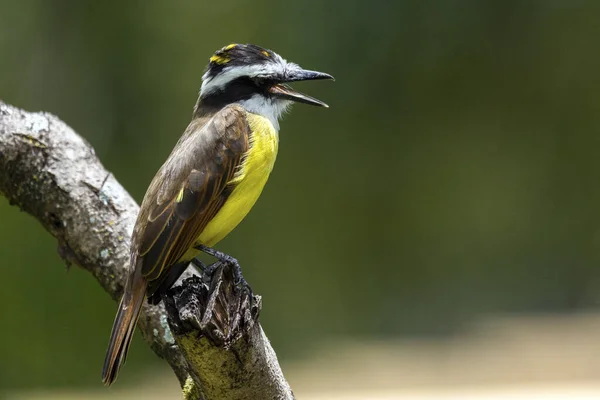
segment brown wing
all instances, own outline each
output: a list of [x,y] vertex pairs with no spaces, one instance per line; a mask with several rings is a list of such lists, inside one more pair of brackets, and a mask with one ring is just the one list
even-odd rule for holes
[[229,183],[233,178],[249,147],[250,129],[246,120],[244,111],[238,106],[228,106],[208,120],[193,120],[169,157],[154,178],[144,198],[136,223],[132,239],[132,265],[142,269],[142,275],[150,281],[161,279],[169,267],[175,264],[193,244],[202,231],[219,210],[233,189]]

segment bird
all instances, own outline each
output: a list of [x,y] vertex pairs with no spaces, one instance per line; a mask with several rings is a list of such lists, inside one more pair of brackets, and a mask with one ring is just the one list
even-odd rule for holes
[[295,90],[288,83],[299,81],[334,79],[330,74],[304,69],[294,63],[287,61],[274,51],[251,44],[231,44],[218,50],[211,56],[204,72],[198,98],[193,110],[191,121],[166,160],[152,180],[144,196],[134,227],[131,240],[129,273],[113,325],[102,372],[102,382],[109,387],[115,380],[126,358],[144,299],[156,305],[189,265],[202,252],[234,265],[239,276],[239,265],[234,258],[212,247],[233,230],[251,210],[261,193],[274,166],[279,144],[279,119],[294,102],[328,108],[324,102]]

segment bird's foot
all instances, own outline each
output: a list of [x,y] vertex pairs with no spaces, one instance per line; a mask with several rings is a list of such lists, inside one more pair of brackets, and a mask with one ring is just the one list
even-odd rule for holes
[[213,263],[209,265],[207,265],[197,257],[196,257],[191,260],[192,265],[203,272],[204,275],[211,277],[218,266],[218,263]]
[[[212,264],[204,267],[203,271],[209,275],[213,273],[220,263],[230,268],[233,273],[234,281],[234,285],[239,288],[248,292],[249,297],[252,302],[253,296],[253,292],[250,286],[243,277],[241,267],[237,259],[227,254],[210,247],[202,245],[199,245],[194,248],[218,259],[218,262]],[[196,258],[195,260],[204,265],[201,261]]]
[[201,279],[207,291],[201,297],[201,313],[197,318],[197,328],[203,332],[215,343],[222,343],[226,348],[238,338],[240,334],[257,321],[261,307],[260,295],[255,297],[252,290],[242,275],[241,266],[235,258],[214,249],[202,245],[195,248],[217,259],[213,264],[207,265],[196,259],[191,262],[203,271]]

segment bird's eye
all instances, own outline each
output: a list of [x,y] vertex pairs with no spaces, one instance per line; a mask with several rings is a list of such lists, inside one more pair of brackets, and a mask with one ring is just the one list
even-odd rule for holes
[[255,77],[251,79],[255,85],[259,87],[264,85],[266,81],[264,78],[259,77]]

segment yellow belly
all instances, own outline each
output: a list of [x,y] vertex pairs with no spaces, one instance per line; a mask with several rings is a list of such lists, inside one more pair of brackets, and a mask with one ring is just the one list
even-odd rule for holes
[[197,243],[211,247],[221,240],[235,228],[249,212],[259,197],[266,183],[274,165],[278,148],[278,132],[267,118],[254,114],[248,113],[247,117],[252,133],[250,147],[242,167],[231,182],[236,185],[234,189],[220,210],[209,223],[197,239]]

